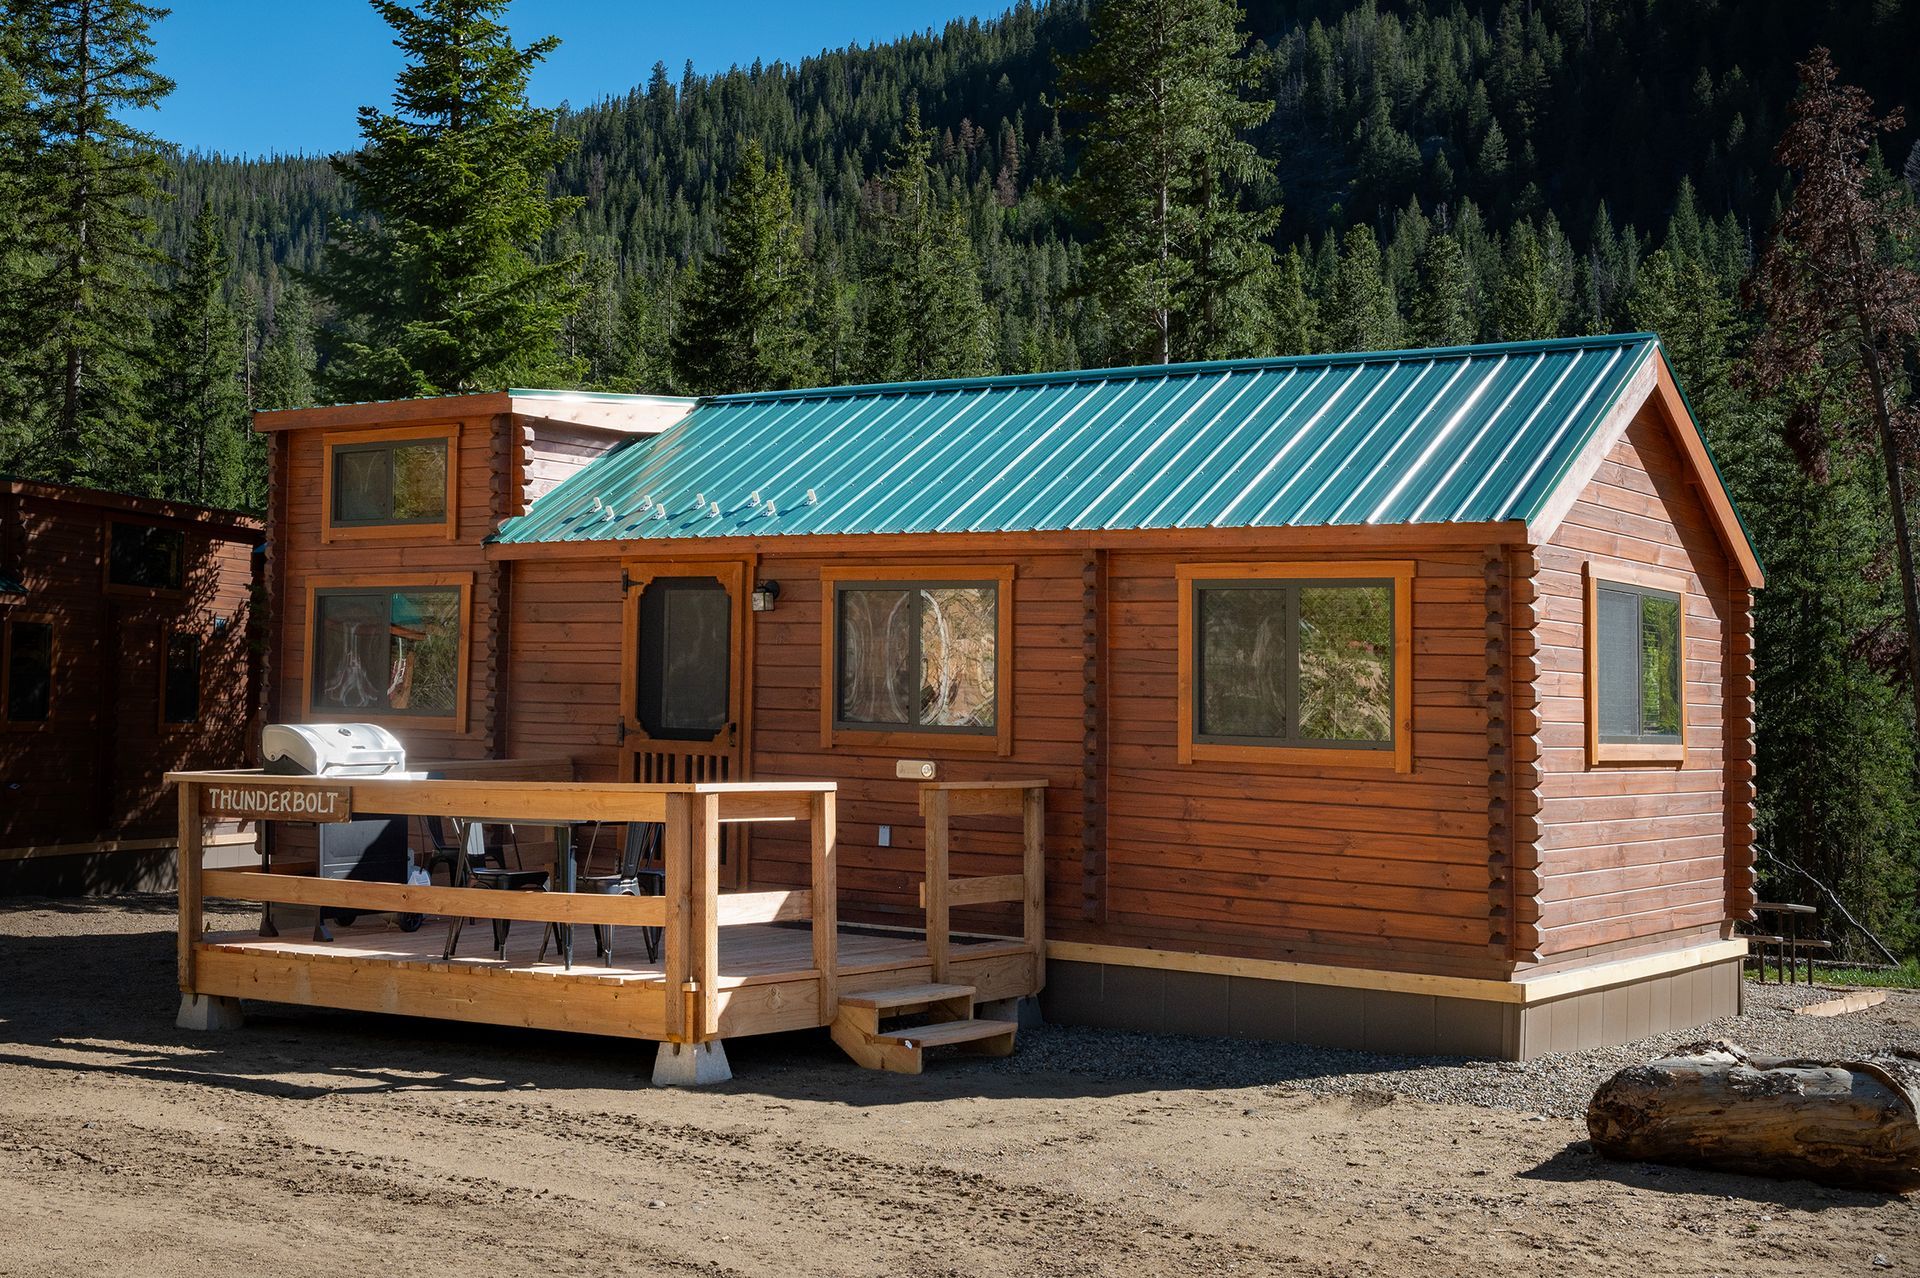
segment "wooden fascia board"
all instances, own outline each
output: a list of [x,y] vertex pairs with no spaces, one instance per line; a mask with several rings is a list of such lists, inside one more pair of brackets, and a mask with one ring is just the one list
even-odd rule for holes
[[227,511],[184,503],[26,481],[6,481],[6,490],[15,499],[14,512],[18,512],[20,502],[35,502],[100,509],[169,525],[201,529],[221,539],[257,544],[265,538],[264,525],[260,519]]
[[486,393],[280,410],[258,411],[253,414],[253,430],[264,433],[317,428],[341,429],[409,424],[413,422],[479,418],[513,411],[513,399],[505,393]]
[[1650,402],[1657,406],[1672,439],[1686,462],[1692,487],[1699,495],[1730,558],[1737,566],[1750,590],[1765,585],[1764,573],[1709,453],[1699,427],[1689,411],[1662,350],[1654,357],[1632,378],[1539,513],[1528,523],[1528,541],[1536,546],[1548,543],[1642,408]]
[[510,543],[490,543],[485,547],[486,558],[566,560],[724,558],[745,554],[788,555],[843,553],[866,555],[915,555],[988,551],[1000,553],[1073,552],[1102,549],[1144,553],[1255,553],[1290,556],[1395,551],[1462,551],[1528,543],[1528,525],[1515,521],[1421,525],[1345,525],[1304,528],[1277,528],[1018,531],[985,533],[873,533]]

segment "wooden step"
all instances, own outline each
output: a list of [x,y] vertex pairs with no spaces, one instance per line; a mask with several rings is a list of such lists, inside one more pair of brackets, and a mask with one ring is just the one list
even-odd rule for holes
[[1005,1051],[992,1054],[1010,1054],[1018,1026],[1016,1022],[979,1019],[940,1022],[915,1028],[882,1032],[874,1037],[884,1043],[897,1043],[907,1047],[922,1048],[974,1043],[989,1044],[990,1040],[1005,1039]]
[[925,983],[921,984],[839,994],[838,1000],[841,1005],[889,1012],[911,1006],[921,1006],[963,998],[971,999],[976,992],[975,987],[955,984]]

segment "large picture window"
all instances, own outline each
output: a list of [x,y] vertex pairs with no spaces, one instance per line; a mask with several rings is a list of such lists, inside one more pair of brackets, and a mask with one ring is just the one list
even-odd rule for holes
[[378,718],[392,716],[444,721],[457,728],[464,720],[466,669],[464,631],[469,585],[452,575],[417,581],[315,585],[310,595],[312,607],[309,652],[308,704],[311,711],[346,717]]
[[1410,624],[1411,565],[1396,563],[1293,564],[1289,565],[1186,565],[1179,570],[1181,699],[1179,708],[1182,760],[1229,759],[1406,768],[1411,763],[1407,636]]
[[1012,570],[997,570],[991,578],[916,579],[911,573],[879,570],[873,574],[830,578],[825,603],[829,624],[823,639],[831,658],[829,739],[861,734],[917,734],[996,745],[1007,741],[1004,669],[1012,630],[1007,616]]
[[107,558],[107,579],[109,586],[148,591],[181,591],[185,585],[185,533],[183,529],[113,520],[108,523]]
[[327,438],[325,449],[324,534],[331,539],[407,536],[453,531],[457,431],[451,425],[371,431]]
[[1588,707],[1590,751],[1595,762],[1657,762],[1684,758],[1684,582],[1661,575],[1617,568],[1588,573]]
[[47,621],[18,619],[0,623],[0,720],[11,725],[32,725],[46,722],[51,716],[53,655],[53,626]]

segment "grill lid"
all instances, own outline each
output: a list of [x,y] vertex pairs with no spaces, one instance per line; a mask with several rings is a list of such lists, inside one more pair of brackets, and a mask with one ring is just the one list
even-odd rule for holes
[[262,742],[262,757],[266,772],[283,775],[378,776],[405,770],[405,751],[398,739],[381,725],[366,723],[342,723],[338,724],[275,724],[265,727]]

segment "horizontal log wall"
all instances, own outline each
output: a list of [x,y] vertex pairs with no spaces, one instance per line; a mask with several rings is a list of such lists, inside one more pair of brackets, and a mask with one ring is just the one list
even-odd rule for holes
[[321,535],[326,430],[315,429],[286,432],[284,539],[278,551],[284,594],[278,602],[278,635],[272,664],[278,716],[287,721],[305,720],[304,686],[309,664],[308,580],[315,576],[353,575],[371,582],[398,575],[461,572],[474,574],[470,623],[462,639],[468,664],[467,731],[425,727],[400,715],[380,720],[400,738],[412,757],[479,758],[491,754],[490,715],[495,689],[487,674],[493,652],[487,638],[499,611],[499,574],[489,570],[482,543],[503,509],[496,475],[504,482],[506,458],[495,437],[504,424],[493,417],[460,422],[457,480],[457,537],[450,539],[439,528],[370,539],[323,542]]
[[[1734,720],[1735,741],[1728,741],[1726,645],[1745,623],[1745,590],[1735,605],[1732,567],[1666,427],[1649,404],[1614,448],[1550,542],[1538,550],[1537,690],[1542,721],[1539,843],[1542,959],[1698,936],[1728,917],[1729,757],[1746,760],[1750,727],[1744,712]],[[1686,757],[1683,764],[1591,764],[1587,747],[1585,570],[1589,563],[1603,580],[1609,566],[1657,568],[1686,582]]]
[[[205,519],[143,514],[129,500],[107,507],[88,500],[8,493],[0,486],[0,515],[9,543],[0,561],[23,578],[28,595],[18,603],[0,604],[0,622],[10,617],[52,623],[54,652],[50,718],[41,725],[0,725],[0,847],[90,843],[164,833],[172,827],[173,811],[162,776],[171,769],[246,762],[251,745],[251,651],[253,548],[260,538],[258,530],[237,531]],[[185,588],[178,593],[105,587],[106,525],[114,521],[182,528],[185,533]],[[201,717],[193,724],[161,726],[165,636],[175,628],[201,638]]]

